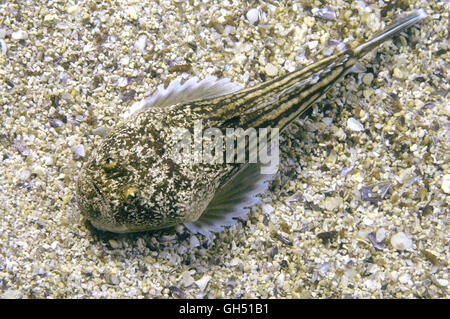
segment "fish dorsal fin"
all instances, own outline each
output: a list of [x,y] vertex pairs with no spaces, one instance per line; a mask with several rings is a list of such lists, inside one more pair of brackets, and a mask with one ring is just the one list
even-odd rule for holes
[[242,85],[238,83],[234,82],[227,78],[218,79],[214,76],[208,76],[204,79],[200,81],[198,77],[191,78],[184,82],[182,82],[182,78],[179,77],[170,82],[168,86],[164,89],[164,84],[159,85],[155,92],[150,96],[140,101],[133,104],[130,109],[123,114],[123,117],[126,118],[144,109],[155,107],[164,107],[181,103],[188,103],[193,101],[216,97],[228,94],[242,89]]
[[219,232],[223,230],[223,227],[233,225],[237,222],[236,218],[245,216],[249,211],[249,207],[257,203],[259,199],[256,195],[264,192],[268,187],[269,182],[273,175],[265,174],[261,174],[261,164],[253,163],[249,163],[231,180],[220,189],[217,192],[206,209],[197,221],[184,224],[192,233],[200,233],[208,237],[211,232]]

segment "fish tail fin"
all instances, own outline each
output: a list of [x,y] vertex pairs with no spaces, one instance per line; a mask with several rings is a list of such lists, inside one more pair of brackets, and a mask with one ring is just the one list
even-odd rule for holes
[[360,45],[353,49],[353,52],[356,57],[361,57],[363,56],[382,43],[402,32],[414,25],[426,17],[428,17],[424,9],[413,10],[412,13],[391,24],[382,31],[366,42]]

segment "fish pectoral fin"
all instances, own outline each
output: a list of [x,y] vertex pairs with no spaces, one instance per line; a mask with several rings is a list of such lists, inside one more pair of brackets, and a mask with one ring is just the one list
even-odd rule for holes
[[234,82],[227,78],[218,79],[214,76],[208,76],[204,79],[200,81],[198,77],[193,77],[182,83],[182,78],[178,77],[169,83],[169,84],[165,89],[164,84],[159,85],[155,92],[149,97],[141,101],[134,103],[129,110],[124,113],[122,117],[126,118],[138,112],[148,108],[159,107],[165,107],[181,103],[187,103],[199,100],[217,97],[235,92],[243,88],[241,84]]
[[257,195],[264,192],[268,187],[269,182],[273,175],[265,174],[261,174],[261,164],[251,163],[245,166],[233,179],[222,187],[215,195],[206,209],[197,221],[184,224],[192,233],[200,233],[207,236],[212,232],[218,232],[223,231],[223,227],[234,225],[237,221],[236,218],[245,216],[249,211],[249,207],[257,203],[259,199]]

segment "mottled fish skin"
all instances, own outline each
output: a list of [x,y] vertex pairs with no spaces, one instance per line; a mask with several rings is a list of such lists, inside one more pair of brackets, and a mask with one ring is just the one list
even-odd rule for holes
[[421,10],[417,10],[389,27],[369,41],[355,48],[347,50],[301,69],[247,89],[213,98],[161,107],[147,108],[118,123],[92,154],[81,171],[77,184],[77,201],[80,212],[97,228],[114,232],[130,232],[156,229],[168,227],[181,223],[194,222],[200,217],[217,191],[246,164],[214,164],[194,163],[178,164],[173,161],[171,151],[175,143],[172,138],[172,128],[179,127],[188,128],[192,134],[194,121],[202,120],[203,129],[215,127],[221,129],[225,133],[225,128],[277,128],[281,131],[315,102],[335,83],[340,80],[359,59],[376,46],[421,20],[427,15]]

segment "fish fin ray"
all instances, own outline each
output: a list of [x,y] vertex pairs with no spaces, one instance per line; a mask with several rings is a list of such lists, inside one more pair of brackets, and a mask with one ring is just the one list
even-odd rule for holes
[[217,97],[235,92],[243,88],[241,84],[234,82],[227,78],[218,79],[214,76],[208,76],[202,80],[197,77],[193,77],[182,83],[182,78],[178,77],[171,81],[165,89],[163,84],[159,85],[155,92],[150,96],[140,101],[133,104],[123,115],[124,119],[136,113],[148,108],[159,107],[165,107],[181,103],[188,103],[193,101]]
[[262,165],[251,163],[245,166],[238,174],[218,191],[206,209],[197,221],[183,224],[192,232],[199,233],[208,236],[212,232],[222,232],[224,227],[231,226],[237,223],[236,218],[242,217],[248,214],[250,207],[258,202],[259,198],[257,195],[263,193],[268,187],[269,182],[273,175],[265,174],[261,174],[260,169]]

